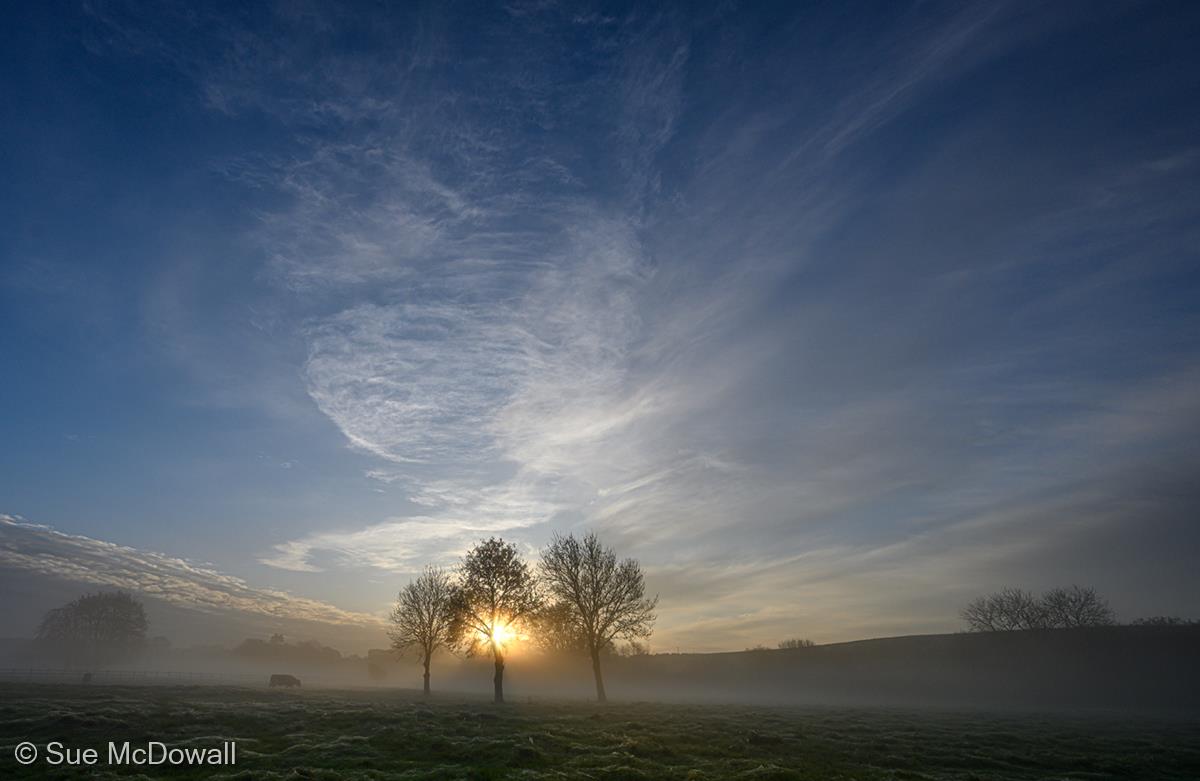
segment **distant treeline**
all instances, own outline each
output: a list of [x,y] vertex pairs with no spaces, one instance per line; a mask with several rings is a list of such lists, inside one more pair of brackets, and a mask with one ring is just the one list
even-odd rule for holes
[[[652,629],[656,599],[646,599],[640,566],[633,560],[620,561],[591,534],[582,539],[558,537],[544,550],[536,568],[524,563],[513,544],[488,539],[472,549],[456,573],[430,567],[401,591],[392,618],[393,649],[369,651],[366,656],[347,655],[315,642],[288,642],[282,634],[247,639],[232,649],[213,646],[176,650],[166,637],[147,637],[149,625],[142,603],[125,591],[86,594],[45,614],[35,640],[0,644],[3,664],[44,667],[60,666],[93,669],[116,666],[219,672],[286,671],[346,682],[384,682],[394,674],[399,652],[415,651],[427,674],[435,655],[445,651],[465,658],[452,675],[459,686],[467,669],[479,670],[478,663],[466,661],[483,653],[491,658],[497,697],[507,649],[519,642],[540,652],[535,678],[557,669],[569,678],[580,672],[579,659],[590,657],[597,698],[606,696],[600,666],[613,664],[628,672],[628,663],[651,654],[644,641]],[[1011,587],[973,600],[961,613],[970,631],[981,632],[1107,627],[1118,623],[1111,606],[1091,587],[1069,586],[1038,594]],[[755,657],[777,657],[780,663],[799,663],[824,647],[797,636],[778,643],[777,650],[761,646],[746,649]],[[1141,627],[1190,627],[1200,622],[1174,616],[1152,616],[1127,622]]]
[[[1119,623],[1107,600],[1100,596],[1093,587],[1072,586],[1051,589],[1038,596],[1029,591],[1010,587],[978,598],[967,605],[960,614],[970,631],[984,632],[1047,629],[1063,629],[1111,626]],[[1169,616],[1155,616],[1136,619],[1130,624],[1150,626],[1179,626],[1196,624],[1200,622]]]

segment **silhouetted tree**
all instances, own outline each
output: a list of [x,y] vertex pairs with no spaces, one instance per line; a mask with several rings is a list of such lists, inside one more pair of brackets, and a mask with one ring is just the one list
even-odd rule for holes
[[1057,628],[1069,628],[1111,625],[1115,623],[1114,615],[1106,600],[1100,597],[1093,588],[1074,585],[1068,588],[1055,588],[1042,595],[1041,604],[1045,626]]
[[961,616],[972,631],[1004,631],[1043,628],[1045,623],[1042,607],[1032,593],[1016,588],[1006,588],[993,594],[981,597],[973,601],[962,611]]
[[105,663],[117,660],[141,650],[144,645],[148,622],[142,604],[127,593],[119,592],[87,594],[61,607],[50,610],[45,614],[37,633],[38,639],[53,644],[73,657],[82,659],[88,663]]
[[494,698],[497,703],[503,703],[503,676],[505,661],[505,643],[515,640],[520,626],[534,616],[543,606],[534,577],[527,564],[521,559],[515,546],[500,539],[492,538],[477,544],[464,558],[459,575],[459,589],[462,607],[461,616],[465,642],[469,648],[480,645],[490,648],[494,661]]
[[557,601],[569,607],[573,624],[580,633],[591,656],[598,702],[606,701],[600,658],[601,652],[617,638],[632,640],[649,637],[654,623],[657,597],[646,599],[643,573],[637,562],[631,558],[618,562],[614,552],[601,544],[595,534],[588,533],[581,541],[570,535],[565,537],[556,535],[549,546],[542,552],[541,571],[547,588]]
[[797,638],[793,638],[782,641],[778,644],[778,649],[795,649],[812,647],[816,644],[809,639]]
[[418,648],[423,668],[423,690],[425,695],[430,694],[430,666],[433,655],[440,648],[453,646],[461,636],[461,602],[457,588],[444,570],[430,566],[419,577],[405,586],[399,593],[396,605],[390,616],[392,627],[389,632],[393,647],[401,651],[413,647]]
[[1072,586],[1068,588],[1054,588],[1037,598],[1030,592],[1015,588],[1009,588],[974,600],[960,614],[971,631],[1004,631],[1051,628],[1072,628],[1110,625],[1115,623],[1113,612],[1106,602],[1090,587]]

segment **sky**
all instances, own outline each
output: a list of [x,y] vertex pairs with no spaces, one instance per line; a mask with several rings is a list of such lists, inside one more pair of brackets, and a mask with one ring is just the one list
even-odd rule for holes
[[85,590],[127,588],[148,600],[154,633],[187,644],[285,632],[355,651],[384,645],[384,619],[398,589],[426,564],[453,566],[476,540],[494,535],[515,542],[532,562],[552,534],[595,531],[621,555],[638,558],[660,603],[653,650],[726,651],[803,636],[819,642],[959,630],[962,604],[995,588],[1094,585],[1122,618],[1200,613],[1200,85],[1200,10],[1192,3],[322,3],[83,2],[11,5],[0,28],[0,515],[0,635],[31,636],[41,612]]

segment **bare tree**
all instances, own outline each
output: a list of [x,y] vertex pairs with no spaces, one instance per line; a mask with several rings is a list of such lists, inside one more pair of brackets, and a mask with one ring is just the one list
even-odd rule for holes
[[1070,628],[1111,625],[1115,623],[1114,615],[1107,602],[1090,587],[1072,586],[1068,588],[1055,588],[1036,598],[1030,592],[1015,588],[1008,588],[974,600],[962,611],[961,615],[971,631],[1003,631],[1050,628]]
[[503,675],[505,663],[505,645],[518,637],[520,626],[534,616],[543,605],[536,582],[527,564],[521,559],[515,546],[500,539],[492,538],[477,544],[465,557],[461,566],[459,587],[462,603],[461,615],[467,644],[490,647],[494,661],[494,697],[496,703],[503,703]]
[[974,600],[962,611],[961,616],[972,631],[1004,631],[1043,628],[1046,622],[1042,606],[1032,593],[1016,588],[1006,588],[998,592]]
[[418,649],[423,667],[423,693],[430,695],[430,669],[432,657],[439,648],[452,647],[461,635],[461,602],[457,589],[448,573],[442,569],[430,566],[416,579],[405,586],[399,593],[396,605],[390,616],[392,626],[389,632],[393,647],[400,651],[414,647]]
[[976,632],[1000,631],[999,609],[994,594],[975,598],[960,612],[960,616],[967,625],[969,630]]
[[1115,617],[1107,601],[1100,597],[1093,588],[1073,585],[1068,588],[1055,588],[1042,595],[1041,604],[1047,626],[1059,628],[1070,628],[1094,626],[1107,626],[1115,623]]
[[618,562],[614,552],[604,547],[594,534],[589,533],[581,541],[570,535],[564,537],[556,535],[549,546],[542,553],[541,570],[547,589],[559,602],[569,606],[574,624],[580,633],[591,656],[598,701],[606,701],[601,666],[601,652],[617,638],[632,640],[649,637],[654,623],[657,597],[646,599],[643,573],[638,563],[631,558]]

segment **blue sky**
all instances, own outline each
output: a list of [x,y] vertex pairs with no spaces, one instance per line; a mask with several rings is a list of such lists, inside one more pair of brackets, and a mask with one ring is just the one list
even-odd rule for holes
[[959,605],[991,587],[1095,584],[1124,616],[1200,613],[1196,514],[1200,421],[1200,99],[1199,14],[1186,3],[685,4],[659,7],[558,3],[201,5],[92,2],[10,8],[0,34],[0,353],[6,370],[0,388],[0,579],[27,598],[8,608],[12,634],[28,633],[39,609],[75,587],[133,587],[153,601],[163,626],[182,635],[196,613],[229,632],[288,630],[365,646],[382,641],[378,623],[398,587],[426,562],[451,564],[480,536],[504,535],[534,554],[553,532],[591,529],[644,564],[662,605],[657,648],[728,649],[800,635],[821,641],[956,629]]

